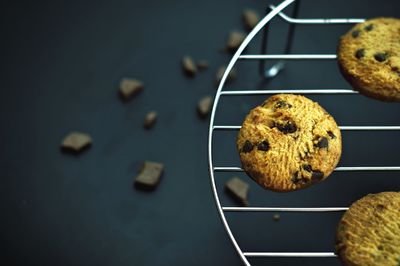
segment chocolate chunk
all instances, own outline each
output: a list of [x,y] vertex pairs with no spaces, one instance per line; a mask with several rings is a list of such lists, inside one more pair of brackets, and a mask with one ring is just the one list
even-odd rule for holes
[[257,149],[263,151],[268,151],[270,147],[268,141],[263,141],[257,145]]
[[237,49],[241,44],[245,38],[247,36],[241,32],[236,31],[232,31],[229,35],[226,45],[226,50],[233,53],[233,51],[234,53]]
[[249,187],[248,183],[244,182],[244,181],[237,177],[232,177],[231,179],[226,182],[225,187],[227,193],[235,200],[240,204],[244,206],[248,206],[248,199],[247,199]]
[[355,57],[358,59],[360,59],[364,57],[365,55],[365,49],[358,49],[355,54]]
[[209,64],[207,60],[200,60],[197,62],[197,66],[199,70],[206,70],[209,66]]
[[155,189],[159,183],[162,174],[164,169],[164,165],[160,163],[148,161],[145,161],[141,169],[140,173],[136,176],[135,181],[135,187],[140,189],[151,190]]
[[77,154],[83,151],[91,146],[92,140],[91,136],[89,134],[81,132],[73,131],[72,131],[62,140],[61,147],[62,151],[67,152],[74,153],[72,154]]
[[193,60],[190,56],[184,56],[182,59],[182,65],[184,73],[188,76],[193,77],[196,75],[197,71],[197,67]]
[[253,149],[253,144],[248,140],[246,140],[242,148],[242,152],[247,153],[251,152]]
[[149,129],[154,125],[157,119],[157,112],[153,111],[152,111],[148,113],[147,113],[144,120],[144,128]]
[[275,104],[275,108],[290,108],[293,106],[285,101],[281,100],[280,100]]
[[324,177],[324,173],[318,170],[314,170],[312,173],[312,181],[319,181]]
[[206,96],[202,98],[201,98],[198,103],[197,108],[198,113],[201,119],[202,118],[206,118],[208,115],[212,107],[213,99],[211,96]]
[[369,31],[371,31],[373,28],[374,27],[373,24],[370,24],[366,26],[365,25],[364,30]]
[[327,138],[326,137],[322,137],[319,141],[315,146],[319,148],[328,148],[329,144],[329,142]]
[[303,167],[304,170],[308,172],[312,172],[312,166],[308,164],[304,164]]
[[297,127],[294,122],[289,121],[285,124],[277,124],[276,127],[277,127],[279,131],[283,132],[284,134],[293,133],[297,131]]
[[329,131],[327,132],[330,137],[332,138],[330,139],[335,139],[336,137],[332,131]]
[[260,19],[260,18],[257,12],[252,9],[247,9],[243,10],[243,15],[242,15],[245,28],[250,31],[251,30],[256,26]]
[[279,221],[280,219],[280,215],[278,214],[274,214],[272,218],[273,218],[274,221]]
[[382,62],[386,60],[387,60],[388,56],[388,54],[386,53],[380,53],[382,52],[374,54],[375,61],[376,59],[378,62]]
[[352,37],[355,38],[359,37],[360,33],[360,31],[358,30],[354,30],[352,33]]
[[120,82],[119,89],[120,97],[124,100],[128,100],[132,98],[137,95],[143,90],[144,86],[142,82],[136,79],[127,78],[123,78]]
[[[222,66],[217,70],[215,78],[215,85],[218,86],[221,81],[224,74],[226,70],[226,66]],[[232,68],[227,77],[226,82],[227,83],[235,79],[236,77],[236,70]]]

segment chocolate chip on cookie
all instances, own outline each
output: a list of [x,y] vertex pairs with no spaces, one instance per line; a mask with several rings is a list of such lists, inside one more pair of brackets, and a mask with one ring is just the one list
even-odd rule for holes
[[292,105],[282,100],[280,100],[275,104],[275,108],[291,108],[292,106]]
[[327,132],[331,139],[337,138],[336,137],[333,133],[332,131],[327,131]]
[[324,175],[324,173],[318,170],[313,170],[312,173],[312,180],[315,181],[321,181],[319,180],[323,179]]
[[288,134],[293,133],[297,131],[297,127],[295,123],[291,121],[288,121],[284,123],[277,123],[276,126],[278,129],[280,131],[285,134]]
[[365,49],[361,48],[363,49],[358,49],[355,54],[355,57],[358,59],[360,59],[364,57],[365,55]]
[[384,52],[377,52],[379,53],[375,53],[374,56],[375,60],[377,60],[379,62],[383,62],[387,60],[388,56],[388,54]]
[[327,138],[326,137],[322,137],[317,143],[315,146],[319,148],[328,148],[329,144],[329,142]]
[[354,30],[352,33],[352,37],[354,38],[358,38],[360,34],[360,31],[358,30]]
[[368,24],[370,25],[366,25],[364,28],[364,30],[369,31],[371,31],[373,28],[374,27],[373,24]]
[[267,141],[263,141],[257,145],[257,149],[261,151],[268,151],[270,147],[269,144],[269,142]]
[[242,152],[247,153],[248,153],[252,151],[254,146],[253,145],[249,140],[246,140],[246,141],[243,146],[242,148]]
[[308,172],[312,172],[312,166],[308,164],[304,164],[306,165],[303,165],[303,169]]

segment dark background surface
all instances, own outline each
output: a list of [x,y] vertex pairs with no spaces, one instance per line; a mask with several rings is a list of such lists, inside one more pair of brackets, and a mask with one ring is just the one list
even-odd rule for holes
[[[210,187],[207,164],[207,144],[208,122],[197,118],[195,107],[200,97],[215,94],[213,79],[216,68],[230,61],[230,55],[219,52],[230,30],[243,28],[240,17],[243,7],[253,7],[261,13],[271,1],[182,1],[122,1],[2,1],[0,5],[1,59],[0,121],[2,125],[0,155],[1,261],[11,265],[241,265],[218,217]],[[281,221],[273,222],[271,213],[229,213],[227,217],[243,251],[333,251],[335,227],[341,214],[281,214]],[[287,194],[280,194],[262,190],[242,174],[238,174],[251,184],[250,206],[291,207],[328,206],[346,206],[367,193],[400,189],[399,172],[360,173],[335,173],[323,183],[305,190]],[[255,60],[237,63],[238,78],[228,89],[349,88],[338,72],[335,62],[291,62],[280,76],[268,83],[261,83]],[[314,96],[335,118],[339,125],[400,125],[400,104],[381,102],[357,95],[347,96]],[[400,136],[398,132],[343,132],[343,153],[340,166],[399,165]],[[358,17],[397,16],[400,5],[397,1],[305,1],[300,9],[300,17]],[[295,53],[334,53],[338,39],[350,26],[298,26],[293,47]],[[239,125],[247,112],[265,97],[228,97],[221,99],[215,124]],[[132,189],[133,180],[143,160],[162,161],[166,167],[162,182],[156,191],[148,193]],[[236,132],[220,132],[215,135],[214,157],[216,166],[238,166],[239,162],[234,143]],[[59,152],[60,141],[71,129],[90,133],[94,140],[92,148],[77,157]],[[131,102],[123,103],[117,97],[118,82],[123,77],[133,77],[145,81],[145,91]],[[183,77],[179,60],[185,54],[210,61],[210,69],[191,79]],[[251,259],[255,265],[339,265],[337,259]],[[271,52],[279,53],[283,44],[285,24],[273,22]],[[232,174],[217,173],[216,178],[223,206],[236,206],[223,192],[223,184]],[[150,132],[142,128],[143,116],[150,110],[159,111],[159,120]],[[259,37],[250,44],[249,53],[257,53],[259,45]]]

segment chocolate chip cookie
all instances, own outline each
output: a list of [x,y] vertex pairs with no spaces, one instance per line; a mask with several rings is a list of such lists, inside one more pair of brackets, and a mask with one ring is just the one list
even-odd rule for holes
[[355,89],[368,96],[385,101],[400,101],[400,19],[390,18],[377,18],[368,20],[363,23],[355,25],[351,30],[341,37],[337,52],[339,68],[345,78]]
[[237,147],[243,167],[247,174],[260,185],[264,188],[282,192],[296,190],[307,187],[324,179],[334,170],[341,156],[341,133],[334,119],[317,103],[303,96],[288,94],[279,94],[270,97],[261,105],[251,110],[244,121],[237,138]]
[[376,194],[370,194],[352,204],[348,211],[344,214],[337,228],[336,245],[336,251],[343,264],[347,266],[363,265],[376,266],[396,266],[400,265],[400,192],[383,192]]

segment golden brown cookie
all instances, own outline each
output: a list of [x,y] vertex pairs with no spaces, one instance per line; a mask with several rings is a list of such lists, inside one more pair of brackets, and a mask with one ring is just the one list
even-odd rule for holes
[[386,101],[400,101],[400,19],[390,18],[376,18],[368,20],[363,23],[355,25],[351,30],[341,37],[337,52],[338,56],[338,63],[341,71],[346,80],[357,90],[366,95],[374,98]]
[[237,138],[237,147],[243,167],[248,175],[264,188],[283,192],[301,189],[324,179],[333,171],[339,160],[341,153],[341,133],[335,121],[319,104],[299,95],[279,94],[270,97],[261,105],[251,110],[244,121]]
[[336,245],[336,251],[343,264],[347,266],[396,266],[400,265],[400,192],[383,192],[376,194],[370,194],[353,203],[349,209],[343,216],[337,228]]

